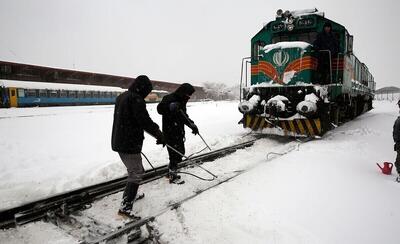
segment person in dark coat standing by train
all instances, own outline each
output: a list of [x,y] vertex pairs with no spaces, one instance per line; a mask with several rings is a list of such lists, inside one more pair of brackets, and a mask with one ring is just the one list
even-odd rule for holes
[[[397,153],[396,162],[395,160],[395,165],[398,175],[396,179],[396,181],[400,183],[400,115],[396,120],[393,127],[393,138],[395,143],[394,148],[394,149]],[[399,107],[400,110],[400,99],[397,104]]]
[[318,75],[319,75],[318,79],[323,83],[329,83],[332,77],[330,75],[332,59],[337,58],[339,50],[339,43],[335,35],[332,31],[332,26],[330,22],[326,22],[323,27],[323,31],[318,34],[313,44],[313,48],[317,51],[318,65]]
[[140,217],[136,216],[132,213],[132,209],[144,171],[142,163],[141,153],[144,137],[144,130],[157,139],[156,143],[165,145],[164,139],[158,125],[152,121],[148,113],[144,98],[152,91],[152,84],[147,76],[141,75],[136,78],[134,82],[130,85],[129,89],[116,98],[114,114],[114,118],[112,132],[112,150],[118,152],[121,159],[127,169],[128,173],[127,183],[124,191],[121,206],[117,214],[140,220]]
[[191,96],[195,91],[194,87],[188,83],[184,83],[177,88],[176,91],[163,97],[157,108],[158,113],[162,115],[162,130],[165,137],[166,144],[181,153],[179,154],[169,147],[167,148],[169,156],[169,173],[168,175],[170,183],[180,184],[185,182],[180,180],[180,177],[177,173],[178,163],[182,161],[182,157],[185,153],[184,140],[185,142],[185,134],[184,125],[185,125],[192,129],[192,133],[196,135],[199,133],[198,129],[194,122],[189,117],[186,112],[186,105]]

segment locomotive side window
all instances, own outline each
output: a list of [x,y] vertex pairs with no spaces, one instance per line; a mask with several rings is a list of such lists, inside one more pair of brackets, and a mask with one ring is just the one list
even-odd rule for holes
[[259,60],[260,51],[262,50],[262,49],[266,44],[262,41],[258,41],[254,43],[253,50],[253,59],[255,60]]

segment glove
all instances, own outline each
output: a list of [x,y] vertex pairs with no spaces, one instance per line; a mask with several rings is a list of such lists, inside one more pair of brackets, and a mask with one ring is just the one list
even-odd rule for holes
[[180,108],[181,107],[179,102],[173,102],[169,104],[169,108],[171,112],[177,112]]
[[164,148],[166,144],[165,139],[161,131],[158,131],[157,135],[156,136],[157,140],[156,138],[156,144],[159,145],[163,145]]
[[199,131],[196,125],[194,124],[193,123],[191,130],[192,128],[192,133],[195,135],[199,134]]

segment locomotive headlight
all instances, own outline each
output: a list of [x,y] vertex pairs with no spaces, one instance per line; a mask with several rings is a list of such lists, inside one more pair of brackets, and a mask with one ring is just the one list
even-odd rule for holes
[[276,13],[277,15],[277,17],[281,17],[283,13],[283,10],[282,9],[278,9]]
[[288,24],[287,27],[288,32],[289,31],[293,31],[294,27],[294,25],[292,24]]
[[287,18],[288,17],[290,16],[290,11],[286,10],[283,14],[283,16]]

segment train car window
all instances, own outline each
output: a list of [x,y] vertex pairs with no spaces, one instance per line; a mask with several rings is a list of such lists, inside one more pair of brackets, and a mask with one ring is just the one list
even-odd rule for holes
[[23,89],[19,89],[17,90],[18,92],[18,97],[25,97],[25,90]]
[[36,90],[32,89],[27,89],[25,92],[26,97],[36,97],[37,95],[37,94]]
[[97,91],[93,91],[92,94],[93,94],[93,98],[95,98],[99,97],[98,92]]
[[15,96],[16,95],[15,90],[11,90],[11,96]]
[[74,91],[68,91],[68,97],[71,98],[76,98],[77,96],[76,92]]
[[91,98],[92,96],[92,92],[90,91],[86,91],[85,94],[86,99],[87,98]]
[[80,98],[84,98],[85,97],[85,93],[82,91],[78,91],[77,95],[79,99]]
[[39,97],[48,97],[47,92],[47,90],[40,89],[39,92]]
[[53,90],[50,90],[50,96],[51,98],[55,98],[59,96],[58,95],[57,91]]
[[65,98],[69,95],[68,94],[66,90],[61,90],[60,92],[60,96],[61,98]]

